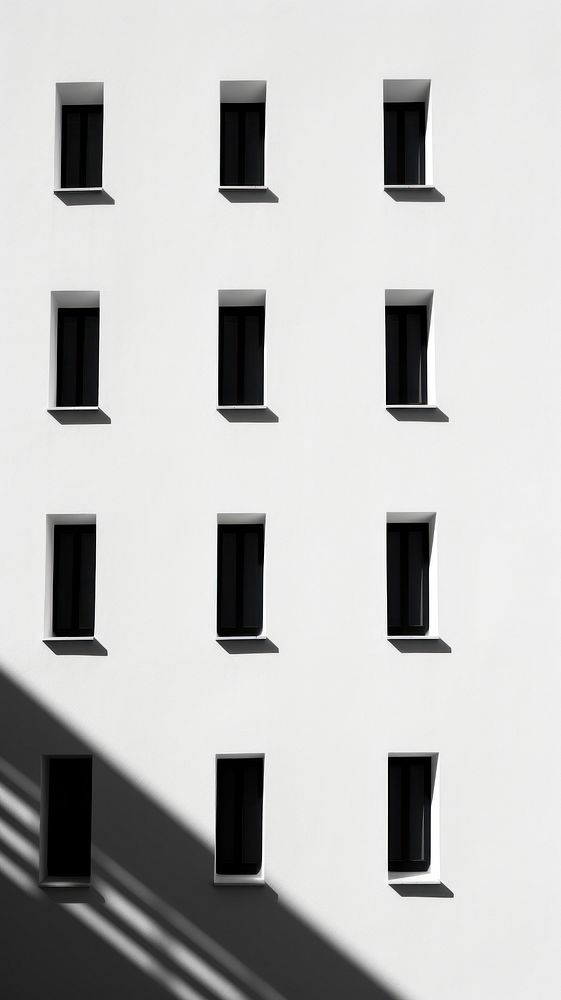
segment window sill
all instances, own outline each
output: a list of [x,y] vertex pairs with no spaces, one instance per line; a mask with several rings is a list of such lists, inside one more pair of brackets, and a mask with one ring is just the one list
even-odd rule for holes
[[451,647],[441,637],[432,635],[427,635],[423,636],[387,636],[387,640],[398,652],[407,654],[424,653],[451,653]]
[[58,655],[72,655],[103,656],[107,656],[107,650],[94,636],[82,637],[71,637],[47,636],[43,638],[44,644],[53,652]]
[[229,423],[277,423],[279,419],[277,415],[266,405],[252,405],[248,406],[217,406],[217,410]]
[[429,871],[422,873],[410,873],[412,874],[388,872],[388,884],[392,886],[399,885],[440,885],[440,877],[434,872]]
[[107,192],[104,188],[100,187],[76,188],[66,187],[68,188],[54,188],[54,195],[65,204],[69,206],[74,205],[115,204],[115,200]]
[[215,641],[228,653],[236,655],[249,654],[278,653],[279,649],[271,640],[264,636],[254,637],[221,637],[217,636]]
[[217,642],[267,642],[267,637],[263,632],[259,635],[218,635],[215,637]]
[[233,203],[278,203],[279,199],[277,195],[266,185],[220,185],[218,189],[219,193],[227,200]]
[[432,642],[440,640],[441,637],[436,634],[425,634],[414,635],[388,634],[387,637],[388,641],[403,641]]
[[91,884],[91,877],[75,878],[48,877],[39,880],[39,887],[47,889],[58,888],[64,889],[67,888],[75,888],[88,889]]
[[64,407],[54,406],[56,407],[50,407],[46,410],[61,424],[102,424],[111,423],[111,419],[107,415],[99,406],[86,406]]
[[439,407],[434,404],[386,404],[386,411],[396,420],[402,422],[436,422],[449,423],[449,417]]
[[391,184],[387,185],[385,184],[383,189],[388,191],[397,190],[410,190],[431,191],[436,189],[435,185],[421,184],[409,185]]
[[252,876],[236,875],[220,875],[215,873],[214,878],[214,886],[265,886],[264,872],[262,872],[257,875]]

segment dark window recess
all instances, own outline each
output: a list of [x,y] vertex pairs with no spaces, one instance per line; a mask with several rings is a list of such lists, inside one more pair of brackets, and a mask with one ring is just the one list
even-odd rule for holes
[[259,636],[263,626],[263,584],[264,524],[219,524],[218,529],[218,575],[217,630],[219,636]]
[[425,185],[425,106],[423,102],[417,103],[384,103],[384,184],[389,185]]
[[263,758],[218,758],[217,763],[216,840],[216,873],[222,875],[258,875],[262,866],[263,763]]
[[102,144],[103,122],[103,105],[63,105],[61,124],[61,188],[77,188],[102,187]]
[[264,324],[265,312],[264,307],[245,307],[220,307],[219,312],[219,405],[262,405],[264,389]]
[[57,338],[57,373],[56,406],[98,406],[99,354],[99,308],[59,308],[58,313]]
[[258,186],[264,184],[264,145],[265,123],[265,103],[236,104],[221,103],[221,112],[220,185],[225,186]]
[[392,523],[387,525],[387,591],[388,635],[423,635],[428,632],[429,622],[429,523]]
[[86,880],[90,878],[91,860],[92,765],[92,757],[52,757],[45,760],[46,796],[46,847],[45,874],[47,878],[81,879]]
[[427,404],[427,306],[386,306],[386,401],[387,405],[398,404],[421,405]]
[[431,756],[424,757],[389,757],[388,765],[388,870],[395,872],[418,872],[427,871],[430,865],[431,839]]
[[94,636],[95,595],[96,526],[92,524],[69,525],[55,524],[54,530],[53,577],[53,635],[58,636]]

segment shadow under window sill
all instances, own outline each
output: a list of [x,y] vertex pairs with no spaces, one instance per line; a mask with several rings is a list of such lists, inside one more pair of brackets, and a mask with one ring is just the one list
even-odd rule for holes
[[394,201],[409,202],[445,202],[445,196],[433,185],[384,185],[384,190]]
[[217,410],[228,422],[239,423],[273,423],[278,422],[279,418],[270,408],[264,405],[257,405],[253,406],[218,406]]
[[386,410],[397,420],[401,422],[449,422],[449,418],[438,406],[431,404],[412,405],[400,404],[386,404]]
[[451,653],[451,648],[441,637],[435,636],[387,636],[388,642],[396,648],[400,653]]
[[48,412],[61,424],[111,424],[111,418],[102,410],[97,406],[78,406],[76,407],[52,407],[48,408]]
[[389,885],[396,893],[402,897],[421,898],[454,898],[454,892],[441,882],[435,883],[391,883],[390,881]]
[[49,898],[58,903],[67,904],[77,903],[104,904],[106,899],[90,884],[79,884],[81,883],[58,885],[47,880],[39,883],[40,890]]
[[220,194],[227,200],[233,203],[278,203],[279,197],[273,193],[270,188],[264,185],[237,185],[239,186],[220,185],[218,189]]
[[250,654],[279,653],[279,648],[271,640],[265,637],[251,637],[237,638],[217,637],[216,642],[229,654]]
[[114,205],[116,201],[101,187],[91,187],[89,188],[58,188],[54,189],[55,196],[67,206],[82,205],[93,205],[97,204]]
[[43,643],[57,655],[107,656],[107,649],[94,637],[43,637]]

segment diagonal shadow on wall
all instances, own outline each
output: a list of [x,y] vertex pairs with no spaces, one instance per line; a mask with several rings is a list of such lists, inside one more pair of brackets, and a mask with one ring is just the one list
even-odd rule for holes
[[[3,946],[2,984],[7,996],[48,1000],[119,1000],[129,996],[139,1000],[296,1000],[398,1000],[397,995],[365,972],[280,901],[271,888],[215,888],[212,883],[213,857],[208,847],[0,671],[0,936]],[[94,753],[94,801],[91,889],[42,891],[37,884],[40,756],[44,754]]]

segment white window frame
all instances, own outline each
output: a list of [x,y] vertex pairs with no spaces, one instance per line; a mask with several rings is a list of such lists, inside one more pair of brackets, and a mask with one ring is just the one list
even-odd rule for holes
[[104,165],[105,153],[105,115],[104,86],[103,82],[60,82],[56,84],[55,93],[54,184],[55,193],[65,194],[103,191],[103,187],[77,188],[61,188],[61,150],[62,128],[62,105],[103,105],[103,113],[104,117],[103,126],[102,157],[102,184],[105,176]]
[[[46,546],[44,632],[43,641],[61,646],[66,643],[71,643],[77,646],[91,644],[95,636],[95,624],[92,636],[55,636],[52,628],[53,596],[54,537],[54,525],[64,525],[97,524],[97,518],[95,514],[87,513],[80,514],[74,513],[64,514],[46,514]],[[98,563],[97,556],[98,550],[96,529],[96,573],[94,585],[95,603],[95,621],[97,624],[97,569]]]
[[[404,757],[431,757],[431,781],[432,787],[430,816],[431,832],[431,859],[429,869],[425,872],[416,872],[408,873],[387,871],[388,884],[394,886],[404,885],[427,884],[433,885],[441,884],[441,818],[441,768],[439,752],[402,751],[389,753],[387,758]],[[386,823],[386,865],[388,854],[388,817]],[[388,780],[388,768],[386,764],[386,783]],[[385,795],[388,802],[388,788]]]
[[[432,81],[428,79],[383,79],[383,104],[390,103],[424,103],[425,107],[425,184],[409,185],[384,184],[384,190],[430,190],[434,189],[433,148],[432,97]],[[382,150],[384,150],[385,135],[383,137]],[[384,126],[382,114],[382,131]]]
[[[263,411],[268,409],[267,400],[267,344],[268,340],[267,329],[266,290],[260,289],[247,289],[243,290],[229,289],[223,289],[218,291],[218,310],[222,307],[263,307],[265,311],[263,365],[263,404],[237,405],[220,405],[218,394],[218,377],[216,381],[216,409],[221,412]],[[219,324],[218,322],[217,345],[217,359],[216,370],[218,375],[220,351],[219,336]]]
[[[437,410],[436,393],[436,363],[434,289],[385,289],[385,306],[426,306],[427,314],[427,404],[386,404],[386,409],[390,411],[399,410],[411,411],[422,410]],[[385,348],[385,321],[384,324],[384,357],[386,353]]]
[[84,291],[57,290],[51,292],[50,330],[49,369],[48,403],[47,410],[51,413],[97,413],[102,412],[99,403],[99,389],[98,391],[98,406],[79,406],[65,407],[56,405],[57,391],[57,356],[58,334],[58,308],[99,308],[99,354],[98,359],[99,373],[99,388],[101,388],[101,320],[100,292],[92,290]]
[[[266,802],[265,753],[218,753],[215,757],[214,836],[215,840],[214,847],[214,885],[262,886],[265,881],[265,812]],[[218,784],[217,779],[218,759],[263,759],[263,790],[262,813],[262,841],[261,870],[255,875],[222,875],[216,873],[216,827]]]
[[[267,82],[263,80],[220,80],[219,118],[218,123],[219,139],[218,143],[219,153],[218,159],[219,179],[219,191],[268,191],[267,178],[267,141],[268,123],[267,100]],[[220,154],[221,132],[221,105],[230,103],[265,104],[264,155],[263,185],[220,185]]]
[[[222,524],[245,524],[249,525],[256,524],[262,524],[264,528],[263,575],[263,622],[261,634],[254,636],[220,636],[216,633],[215,638],[219,643],[242,642],[249,643],[263,640],[267,638],[266,625],[266,613],[267,543],[267,523],[266,514],[262,513],[249,514],[245,513],[218,513],[217,518],[216,545],[216,554],[218,554],[218,526]],[[218,613],[218,608],[216,605],[214,619],[216,624]],[[218,600],[218,584],[216,590],[216,603]]]
[[[387,524],[394,523],[428,523],[429,527],[429,625],[428,632],[423,635],[387,635],[387,610],[386,614],[386,632],[389,642],[402,642],[411,641],[416,643],[440,638],[438,630],[438,573],[436,512],[387,512],[386,517],[386,575],[387,573]],[[387,594],[387,581],[386,583],[386,596]]]

